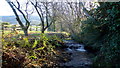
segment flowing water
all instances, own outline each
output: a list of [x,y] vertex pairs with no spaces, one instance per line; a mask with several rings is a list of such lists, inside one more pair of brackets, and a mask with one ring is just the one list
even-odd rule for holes
[[84,49],[84,45],[74,42],[76,41],[70,40],[64,40],[64,41],[66,45],[67,46],[68,46],[67,50],[70,51],[78,51],[82,52],[83,50],[83,52],[87,50]]
[[65,43],[68,48],[66,48],[66,52],[71,53],[71,61],[63,63],[61,63],[61,66],[72,68],[90,68],[90,67],[92,63],[91,59],[89,57],[87,52],[84,48],[84,45],[82,44],[77,43],[73,40],[64,40]]

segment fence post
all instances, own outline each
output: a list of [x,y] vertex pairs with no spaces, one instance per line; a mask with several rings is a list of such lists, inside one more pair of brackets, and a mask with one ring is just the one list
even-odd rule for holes
[[36,24],[36,31],[38,31],[38,28]]
[[4,31],[4,24],[2,24],[2,37],[3,39]]
[[28,30],[32,31],[32,26],[29,26],[30,29]]

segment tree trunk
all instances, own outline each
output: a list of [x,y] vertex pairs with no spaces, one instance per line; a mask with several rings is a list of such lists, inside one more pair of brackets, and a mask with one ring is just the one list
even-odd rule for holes
[[54,33],[56,30],[56,26],[54,21],[53,25],[54,27],[53,26],[54,31],[53,29]]
[[22,30],[24,31],[25,36],[28,36],[28,30],[26,29]]
[[63,31],[63,27],[61,26],[63,26],[61,22],[60,24],[61,28],[61,33]]
[[44,33],[44,31],[46,30],[42,29],[42,33]]
[[42,24],[42,28],[41,32],[44,33],[45,29],[44,28],[44,24]]

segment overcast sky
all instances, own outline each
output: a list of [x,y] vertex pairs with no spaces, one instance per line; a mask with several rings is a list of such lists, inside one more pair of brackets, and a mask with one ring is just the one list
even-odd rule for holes
[[[12,10],[5,0],[0,0],[0,16],[13,15],[14,15],[13,11]],[[26,1],[24,0],[18,0],[21,1]],[[119,1],[120,1],[120,0],[116,0]],[[97,0],[94,0],[95,1]],[[108,0],[108,1],[109,1],[110,0]],[[111,0],[111,1],[112,1],[113,0]],[[93,0],[92,0],[92,1],[93,1]]]
[[[14,15],[14,14],[11,8],[8,3],[4,0],[0,0],[0,16],[7,16]],[[28,0],[17,0],[21,3],[23,4]],[[19,12],[17,13],[20,15],[21,15]],[[36,13],[32,14],[35,15],[36,15]],[[29,7],[31,7],[30,5]],[[15,0],[13,0],[13,1],[14,1]],[[23,6],[23,5],[22,4],[22,6]]]
[[[0,0],[0,16],[5,16],[14,15],[13,11],[12,10],[8,4],[5,0]],[[24,0],[18,0],[22,3],[26,1]],[[37,13],[33,14],[33,15],[37,15],[35,14]]]
[[0,16],[13,15],[14,15],[11,8],[9,6],[5,0],[0,0]]

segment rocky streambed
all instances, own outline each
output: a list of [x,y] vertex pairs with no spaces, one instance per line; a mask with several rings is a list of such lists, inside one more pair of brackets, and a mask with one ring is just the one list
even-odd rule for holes
[[70,61],[64,63],[60,63],[60,66],[64,67],[75,68],[91,68],[92,62],[92,61],[89,56],[89,53],[84,49],[84,45],[77,43],[73,40],[64,40],[65,43],[67,47],[65,51],[67,53],[72,54],[70,55],[71,59]]

